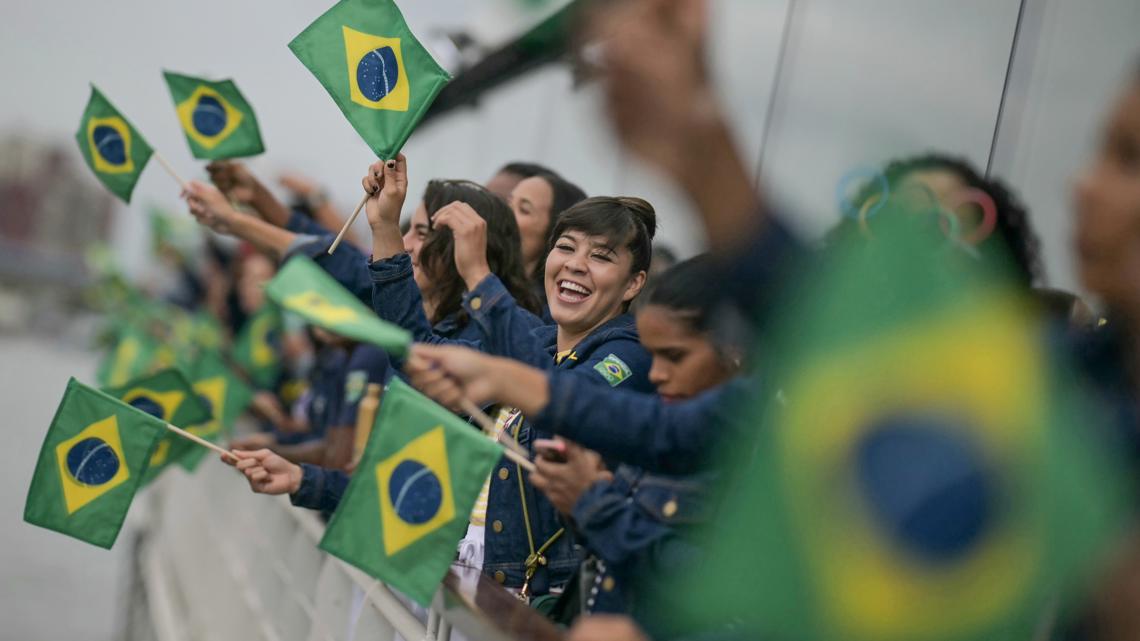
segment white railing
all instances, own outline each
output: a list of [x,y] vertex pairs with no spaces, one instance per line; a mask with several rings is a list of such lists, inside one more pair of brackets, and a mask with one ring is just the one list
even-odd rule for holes
[[[446,599],[442,589],[433,608],[418,614],[386,586],[317,548],[324,526],[314,512],[292,507],[285,498],[252,494],[243,478],[219,461],[210,458],[192,475],[170,469],[137,499],[146,503],[146,515],[136,552],[138,568],[153,630],[148,634],[129,634],[133,638],[155,638],[159,641],[263,640],[268,641],[389,641],[401,637],[408,641],[447,641],[450,637],[450,622],[440,614],[445,602],[474,604],[472,599]],[[464,634],[469,640],[484,636]]]

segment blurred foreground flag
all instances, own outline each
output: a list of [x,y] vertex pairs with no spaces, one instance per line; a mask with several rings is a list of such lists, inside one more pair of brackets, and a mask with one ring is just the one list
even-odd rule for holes
[[485,482],[502,453],[502,448],[467,423],[394,377],[387,391],[363,455],[344,496],[321,541],[319,547],[387,583],[426,608],[455,557],[456,545],[466,531],[471,510]]
[[127,203],[140,176],[152,153],[152,149],[141,135],[92,84],[91,94],[76,136],[81,152],[89,167],[110,191]]
[[82,384],[71,378],[43,443],[26,501],[24,516],[26,522],[57,531],[105,548],[113,545],[160,435],[167,432],[163,421]]
[[396,4],[390,0],[341,0],[290,42],[289,47],[326,89],[349,121],[380,159],[393,159],[450,77],[413,35]]
[[177,116],[195,158],[217,160],[256,155],[263,152],[264,148],[257,120],[251,107],[232,80],[212,81],[165,71],[164,76],[174,102]]
[[[210,408],[192,388],[190,383],[177,369],[167,369],[136,379],[121,387],[104,390],[110,395],[165,422],[181,427],[198,425],[211,420]],[[149,461],[144,483],[149,482],[168,465],[179,460],[188,453],[201,448],[196,444],[172,433],[164,432]]]
[[302,317],[307,321],[342,336],[374,344],[394,354],[403,354],[411,341],[411,333],[397,326],[384,321],[310,259],[306,256],[298,255],[289,260],[285,265],[266,286],[266,294],[281,307]]
[[281,365],[278,354],[280,349],[279,337],[283,324],[280,308],[274,303],[266,301],[245,323],[235,340],[232,353],[235,363],[245,370],[254,384],[262,388],[270,388],[280,375]]
[[731,497],[701,570],[684,582],[689,624],[716,626],[735,621],[756,638],[867,641],[932,641],[1029,638],[1051,602],[1075,588],[1112,535],[1123,500],[1114,463],[1105,446],[1109,431],[1057,351],[1020,291],[927,228],[891,224],[891,213],[880,213],[874,239],[854,238],[828,249],[812,279],[796,290],[796,301],[780,309],[789,313],[765,341],[765,373],[783,390],[782,400],[752,409],[761,439],[738,494]]
[[[212,419],[197,425],[178,426],[195,435],[215,443],[222,439],[253,400],[254,393],[246,383],[238,377],[217,352],[202,350],[190,372],[191,386],[201,402],[208,407]],[[192,447],[178,461],[187,471],[193,471],[209,451],[203,447]]]

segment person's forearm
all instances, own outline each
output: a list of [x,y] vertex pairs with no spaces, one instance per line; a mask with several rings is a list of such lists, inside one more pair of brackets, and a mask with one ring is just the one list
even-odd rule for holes
[[489,378],[495,385],[495,400],[520,409],[524,415],[536,415],[548,405],[550,396],[549,378],[546,372],[512,359],[494,357]]
[[732,254],[740,250],[742,245],[757,236],[765,221],[759,197],[753,183],[753,177],[741,157],[727,125],[720,117],[713,115],[699,128],[700,134],[693,139],[693,146],[704,149],[693,154],[702,161],[691,164],[681,180],[681,186],[692,200],[703,220],[711,249],[716,253]]
[[277,260],[283,259],[290,246],[296,237],[294,233],[252,216],[244,215],[234,216],[230,224],[231,234],[250,243],[258,249],[271,255]]
[[324,461],[327,445],[325,439],[320,439],[293,445],[287,445],[275,444],[269,448],[277,454],[293,463],[299,464],[306,463],[320,466]]
[[372,261],[378,261],[395,256],[404,252],[404,247],[398,224],[391,224],[387,222],[372,228]]
[[265,221],[277,227],[283,228],[289,223],[290,211],[286,205],[275,198],[269,190],[259,183],[256,188],[254,197],[249,204]]

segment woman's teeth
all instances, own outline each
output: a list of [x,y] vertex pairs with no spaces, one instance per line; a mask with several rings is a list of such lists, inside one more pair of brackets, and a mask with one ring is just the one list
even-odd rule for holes
[[559,294],[560,298],[567,302],[580,302],[588,297],[591,292],[586,288],[576,283],[568,281],[563,281],[559,283]]

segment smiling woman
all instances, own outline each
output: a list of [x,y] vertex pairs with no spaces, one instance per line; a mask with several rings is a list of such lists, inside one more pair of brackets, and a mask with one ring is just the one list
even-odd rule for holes
[[626,311],[644,285],[652,253],[652,240],[656,230],[655,210],[646,200],[629,197],[595,197],[583,201],[564,212],[555,225],[551,235],[552,243],[546,260],[545,287],[551,314],[558,327],[558,350],[562,351],[571,348],[598,327]]

